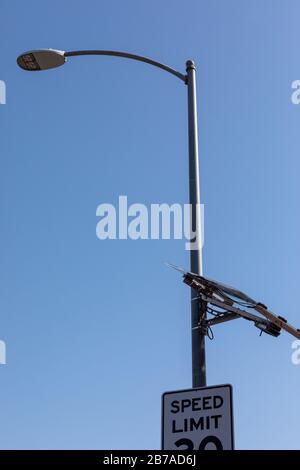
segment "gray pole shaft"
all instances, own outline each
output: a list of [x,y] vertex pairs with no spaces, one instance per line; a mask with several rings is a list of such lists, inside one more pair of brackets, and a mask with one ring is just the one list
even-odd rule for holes
[[[196,99],[196,73],[194,61],[189,60],[186,64],[187,69],[188,105],[188,122],[189,144],[189,190],[190,204],[192,209],[191,222],[193,233],[197,234],[190,253],[190,268],[192,272],[203,275],[202,258],[202,237],[200,207],[199,159],[198,152],[197,102]],[[206,386],[205,342],[205,334],[198,328],[200,316],[205,312],[206,305],[197,298],[197,293],[192,288],[191,295],[191,316],[192,338],[192,387],[199,387]]]

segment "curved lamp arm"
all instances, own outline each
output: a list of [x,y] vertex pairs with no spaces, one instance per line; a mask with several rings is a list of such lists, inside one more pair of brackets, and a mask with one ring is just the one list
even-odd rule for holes
[[81,51],[73,51],[65,52],[64,55],[66,57],[88,55],[95,55],[110,56],[121,57],[138,61],[146,63],[157,67],[161,69],[166,71],[182,80],[186,84],[186,76],[172,68],[168,66],[156,61],[146,57],[133,54],[125,52],[118,51],[104,50],[83,50]]

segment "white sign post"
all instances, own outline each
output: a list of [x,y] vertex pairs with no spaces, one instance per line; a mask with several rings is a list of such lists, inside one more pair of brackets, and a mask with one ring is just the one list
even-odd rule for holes
[[232,389],[231,385],[218,385],[216,386],[190,389],[164,393],[162,397],[162,450],[234,450],[233,422],[232,395]]

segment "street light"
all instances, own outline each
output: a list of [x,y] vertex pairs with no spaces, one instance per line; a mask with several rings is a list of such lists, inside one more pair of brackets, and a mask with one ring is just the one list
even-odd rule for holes
[[46,70],[47,69],[55,68],[64,64],[66,60],[64,51],[55,50],[49,49],[43,49],[45,50],[30,51],[21,55],[17,59],[17,63],[23,70],[32,71]]
[[[189,146],[189,200],[191,207],[191,232],[196,234],[193,249],[190,250],[190,268],[192,272],[202,276],[203,272],[202,263],[202,239],[200,209],[200,193],[199,170],[198,141],[197,114],[196,91],[196,72],[195,63],[191,60],[186,61],[186,74],[183,74],[172,68],[149,58],[125,52],[105,50],[95,50],[73,51],[66,52],[52,49],[44,49],[26,52],[22,54],[17,58],[17,62],[20,67],[27,71],[37,71],[49,69],[61,66],[65,63],[67,57],[89,55],[93,55],[112,56],[131,59],[149,64],[159,68],[177,77],[187,86],[188,96],[188,124]],[[192,345],[192,384],[194,388],[206,386],[205,341],[206,330],[200,327],[206,315],[206,302],[199,297],[196,290],[192,289],[191,294],[191,323]]]

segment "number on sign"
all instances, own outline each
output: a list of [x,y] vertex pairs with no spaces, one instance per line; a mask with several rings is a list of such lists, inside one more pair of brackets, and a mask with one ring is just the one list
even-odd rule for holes
[[[207,445],[211,443],[214,444],[216,450],[223,450],[223,447],[221,441],[215,436],[207,436],[201,441],[199,446],[199,450],[205,450]],[[184,438],[177,440],[175,443],[176,447],[181,448],[179,447],[186,446],[183,450],[188,450],[193,451],[194,449],[194,444],[192,440],[185,438]]]

